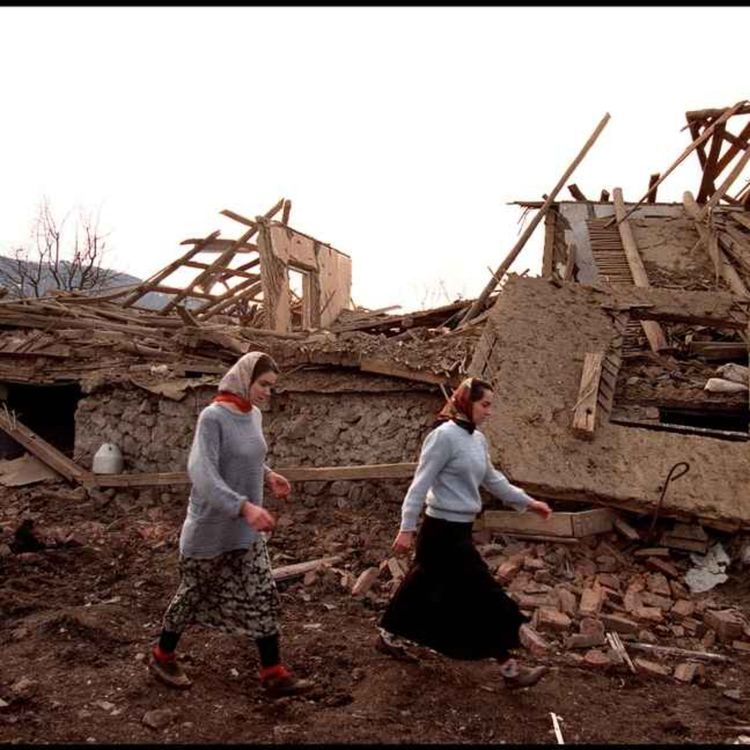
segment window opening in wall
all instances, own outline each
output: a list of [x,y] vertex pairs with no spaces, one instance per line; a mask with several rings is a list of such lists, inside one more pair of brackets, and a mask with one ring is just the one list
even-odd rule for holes
[[[7,407],[19,421],[66,455],[72,459],[75,445],[75,413],[82,394],[79,384],[48,385],[42,386],[8,383],[1,383],[0,388],[0,396]],[[0,458],[11,459],[22,456],[27,450],[0,429]]]
[[686,434],[693,434],[729,440],[750,440],[750,408],[748,398],[749,375],[747,346],[737,330],[658,321],[670,346],[657,355],[650,351],[645,336],[630,337],[623,348],[622,363],[618,375],[610,421],[614,423]]
[[290,294],[290,311],[292,327],[297,328],[305,327],[303,320],[304,312],[303,308],[304,302],[303,298],[304,294],[304,284],[305,272],[289,267],[288,270],[288,282]]

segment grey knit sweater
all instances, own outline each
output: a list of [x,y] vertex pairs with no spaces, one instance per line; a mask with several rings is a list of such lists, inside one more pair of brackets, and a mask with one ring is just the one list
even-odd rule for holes
[[262,430],[262,418],[260,410],[256,407],[246,414],[235,413],[215,403],[205,407],[199,416],[188,462],[188,472],[192,484],[186,516],[180,535],[180,553],[186,557],[199,558],[211,558],[228,551],[249,548],[258,535],[239,514],[245,499],[260,506],[263,502],[263,482],[265,472],[270,470],[265,463],[267,445]]
[[432,517],[459,522],[472,522],[481,510],[480,484],[508,505],[521,512],[525,511],[531,499],[523,490],[511,484],[506,477],[492,466],[485,437],[478,429],[471,434],[450,420],[430,432],[424,440],[416,472],[402,504],[402,514],[401,531],[412,531],[416,529],[418,517],[426,499],[426,514]]

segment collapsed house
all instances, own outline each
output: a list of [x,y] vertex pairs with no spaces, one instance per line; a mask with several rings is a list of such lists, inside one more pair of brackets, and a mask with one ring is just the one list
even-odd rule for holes
[[[195,420],[231,362],[254,348],[270,352],[282,367],[283,377],[265,418],[272,462],[313,496],[323,491],[354,497],[392,492],[395,499],[412,473],[421,441],[450,386],[468,373],[488,378],[497,388],[496,411],[487,429],[495,460],[511,480],[539,497],[662,515],[731,531],[750,524],[745,456],[748,433],[747,349],[750,272],[749,189],[728,195],[749,158],[747,125],[735,136],[728,126],[750,112],[743,102],[729,109],[687,113],[693,140],[677,163],[695,152],[702,163],[702,178],[696,198],[686,192],[682,203],[656,203],[656,189],[673,168],[652,177],[645,197],[627,204],[618,188],[592,202],[573,184],[573,201],[556,200],[559,189],[603,128],[604,120],[558,186],[544,201],[520,204],[540,211],[479,298],[404,316],[352,308],[350,256],[289,226],[290,202],[283,200],[254,220],[223,210],[244,228],[238,239],[221,239],[218,232],[184,242],[189,251],[136,287],[92,297],[67,293],[44,299],[0,301],[0,377],[6,409],[0,423],[9,436],[67,478],[93,488],[186,485],[184,469]],[[542,277],[507,276],[508,268],[535,225],[546,224]],[[114,477],[92,473],[92,457],[103,443],[116,443],[124,457],[124,470]],[[671,468],[685,461],[689,476],[659,497]],[[138,305],[148,295],[161,295],[161,308],[147,311]],[[5,441],[5,458],[17,456],[21,448]]]

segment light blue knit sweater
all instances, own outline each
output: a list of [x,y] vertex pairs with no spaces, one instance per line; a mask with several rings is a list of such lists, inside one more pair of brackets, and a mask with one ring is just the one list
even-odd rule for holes
[[403,502],[401,531],[412,531],[416,529],[418,518],[426,499],[426,514],[432,517],[459,522],[472,522],[481,510],[480,485],[504,502],[521,512],[525,511],[532,499],[521,489],[511,484],[504,475],[493,467],[489,457],[487,443],[483,434],[477,429],[471,434],[453,422],[448,421],[430,432],[424,440],[416,472]]
[[265,472],[270,470],[265,463],[267,445],[262,430],[262,418],[260,410],[255,406],[245,414],[235,413],[213,402],[200,413],[188,461],[188,473],[192,484],[186,516],[180,535],[180,551],[183,556],[197,558],[210,558],[234,549],[247,549],[259,536],[239,514],[245,499],[257,505],[263,505],[263,482]]

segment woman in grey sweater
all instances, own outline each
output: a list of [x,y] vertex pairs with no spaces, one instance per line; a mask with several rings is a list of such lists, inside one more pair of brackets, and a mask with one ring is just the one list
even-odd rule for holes
[[187,689],[192,683],[176,659],[175,648],[182,633],[190,623],[213,627],[229,633],[248,635],[255,641],[259,652],[261,684],[273,697],[301,692],[312,686],[312,681],[296,678],[280,661],[278,617],[279,601],[263,534],[274,527],[274,518],[263,506],[263,484],[278,498],[288,497],[291,490],[288,480],[265,464],[267,445],[263,435],[261,414],[258,405],[267,401],[278,376],[278,367],[266,353],[252,352],[242,356],[220,381],[217,397],[200,413],[188,461],[188,471],[192,486],[179,544],[180,584],[165,613],[159,642],[153,648],[149,666],[155,676],[170,686]]
[[414,543],[418,518],[426,501],[425,516],[416,539],[415,558],[407,574],[392,598],[381,620],[381,633],[376,644],[379,650],[397,658],[413,658],[403,644],[404,639],[458,659],[495,658],[500,664],[500,672],[509,688],[534,685],[546,671],[545,667],[530,668],[519,665],[509,652],[519,646],[519,628],[527,619],[491,573],[471,541],[473,521],[481,510],[480,485],[520,512],[532,511],[547,519],[552,510],[546,503],[531,498],[492,466],[485,437],[477,428],[490,415],[493,393],[491,384],[476,378],[467,378],[457,389],[439,416],[440,423],[425,438],[416,472],[403,502],[401,525],[392,547],[398,553],[407,552]]

